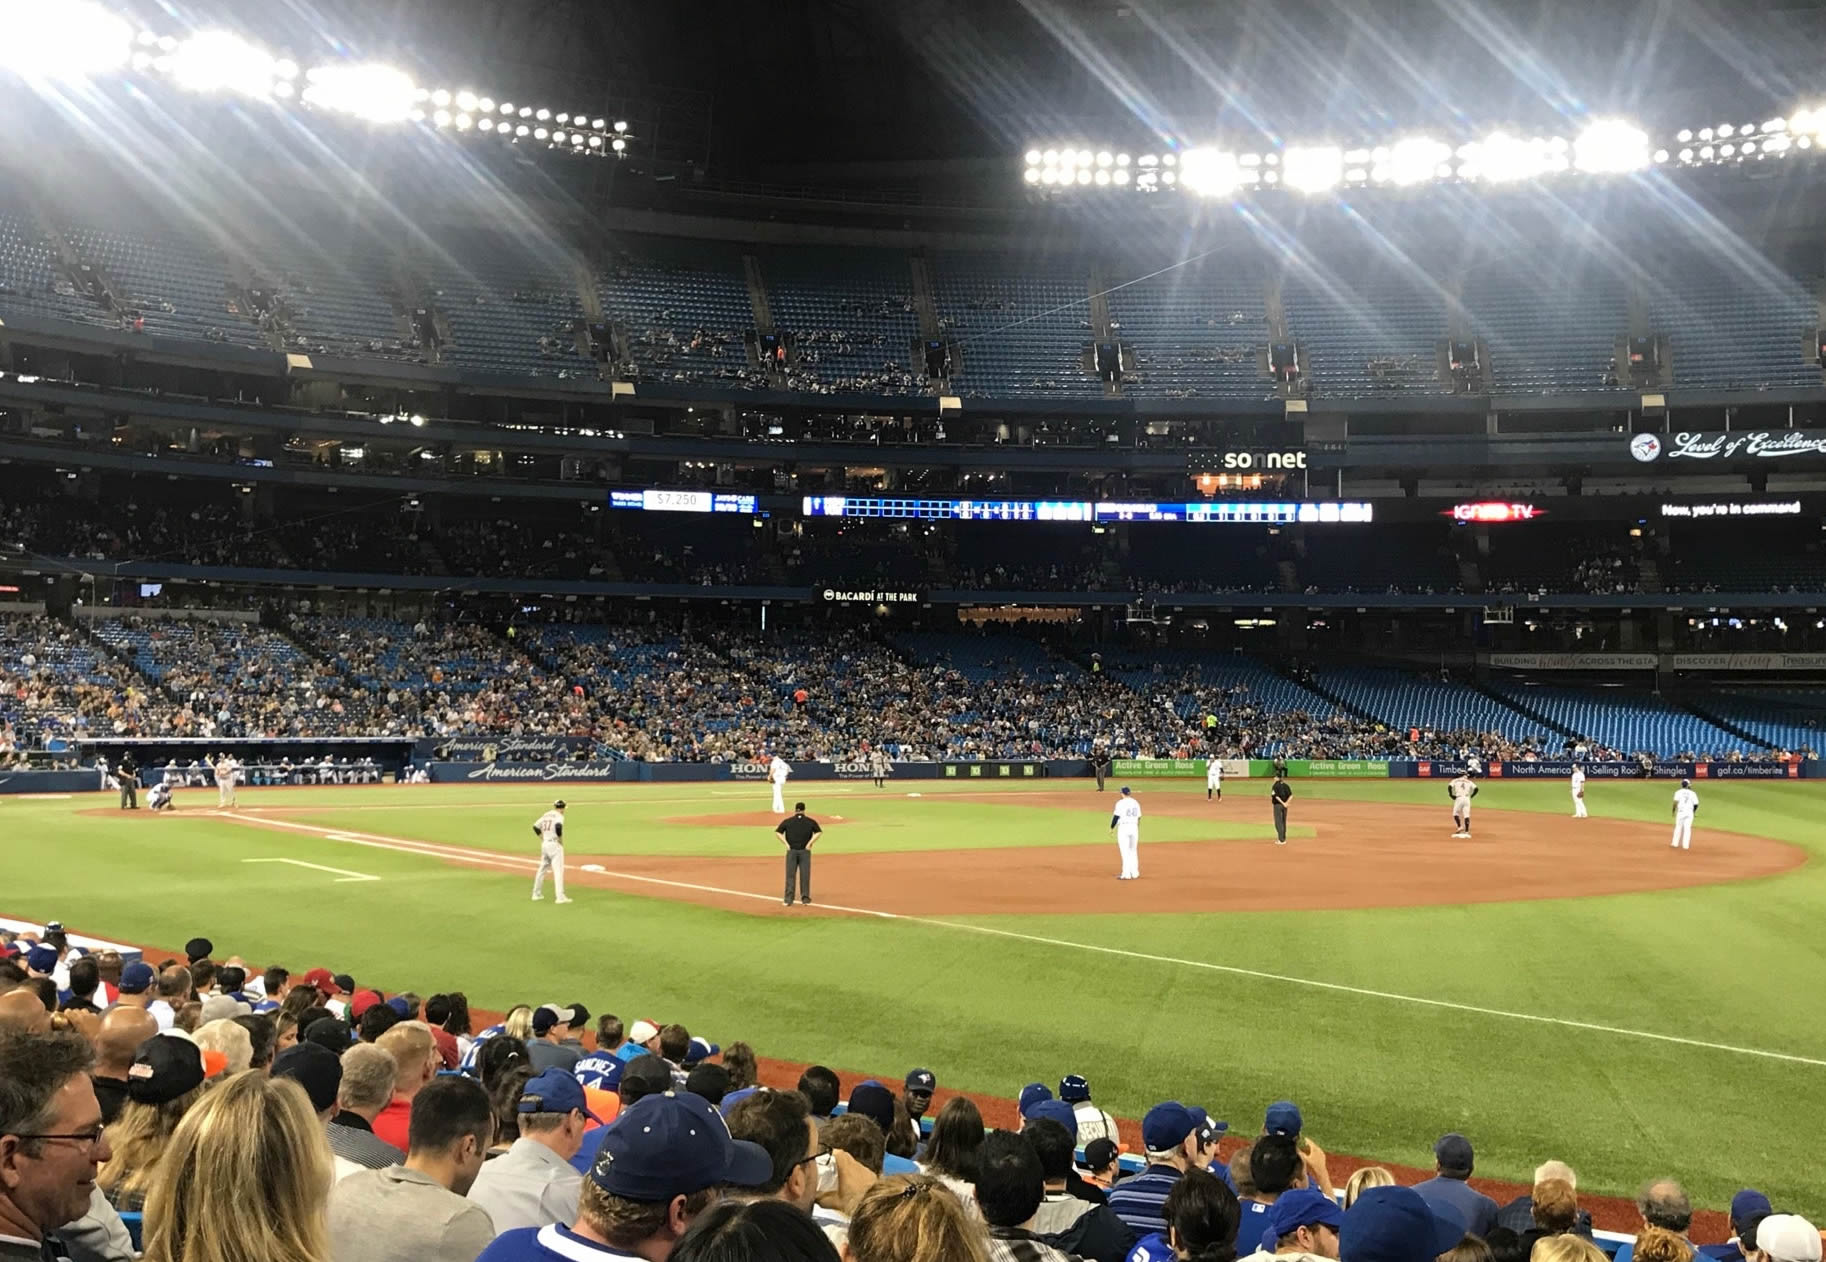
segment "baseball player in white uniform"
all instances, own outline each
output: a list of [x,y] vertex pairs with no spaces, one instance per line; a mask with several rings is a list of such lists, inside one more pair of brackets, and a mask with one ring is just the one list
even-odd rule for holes
[[532,894],[533,902],[543,899],[543,882],[548,871],[553,874],[555,889],[555,902],[561,904],[573,902],[564,894],[564,853],[562,837],[565,802],[560,799],[534,822],[533,828],[541,843],[541,860],[535,878]]
[[1699,804],[1698,796],[1691,788],[1690,780],[1683,779],[1680,787],[1673,796],[1674,825],[1671,846],[1685,850],[1690,848],[1693,823]]
[[1221,760],[1213,757],[1207,759],[1207,800],[1221,800],[1222,776]]
[[1138,847],[1139,843],[1139,823],[1142,813],[1141,807],[1128,786],[1123,786],[1111,820],[1111,826],[1115,831],[1121,862],[1121,872],[1118,879],[1139,879]]
[[162,780],[153,786],[148,796],[148,805],[152,811],[159,812],[173,808],[173,783],[169,780]]
[[1573,818],[1588,818],[1584,795],[1585,775],[1582,766],[1575,763],[1570,777],[1570,791],[1573,804]]
[[768,777],[772,786],[772,808],[775,814],[785,813],[784,786],[791,773],[791,767],[776,753],[768,764]]
[[1449,783],[1448,790],[1451,797],[1455,839],[1469,839],[1471,835],[1471,801],[1478,791],[1478,787],[1468,775],[1462,774]]
[[236,805],[236,790],[238,786],[240,770],[236,760],[230,755],[225,754],[215,764],[213,770],[218,790],[218,807],[232,807]]

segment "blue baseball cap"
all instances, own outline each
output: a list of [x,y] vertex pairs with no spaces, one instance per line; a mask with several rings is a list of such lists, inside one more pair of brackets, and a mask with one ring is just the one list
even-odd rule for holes
[[600,1123],[600,1119],[589,1111],[582,1086],[570,1072],[555,1067],[544,1071],[526,1082],[518,1101],[517,1112],[524,1114],[535,1113],[567,1113],[575,1109],[592,1121]]
[[143,994],[151,987],[156,975],[152,967],[143,961],[135,961],[123,966],[118,989],[123,994]]
[[734,1140],[719,1110],[702,1097],[689,1092],[668,1092],[642,1097],[605,1130],[598,1155],[590,1171],[590,1179],[607,1194],[644,1203],[665,1202],[723,1184],[752,1188],[771,1180],[774,1166],[766,1150],[756,1143]]
[[1083,1076],[1072,1074],[1061,1079],[1058,1089],[1058,1098],[1063,1101],[1073,1103],[1090,1100],[1090,1091],[1087,1080]]
[[406,999],[400,996],[394,996],[386,1001],[386,1005],[394,1011],[402,1020],[407,1019],[411,1016],[410,1008]]
[[1340,1231],[1340,1258],[1348,1262],[1430,1262],[1456,1245],[1465,1235],[1464,1221],[1444,1206],[1433,1207],[1409,1186],[1386,1186],[1364,1190],[1343,1217]]
[[870,1118],[877,1123],[884,1134],[891,1132],[894,1124],[894,1100],[892,1092],[884,1085],[872,1079],[859,1084],[851,1091],[846,1111]]
[[1338,1230],[1344,1221],[1344,1213],[1330,1196],[1317,1188],[1302,1187],[1290,1189],[1279,1195],[1269,1210],[1269,1229],[1264,1243],[1272,1246],[1273,1242],[1301,1227],[1328,1226]]
[[1144,1146],[1150,1152],[1168,1152],[1176,1148],[1201,1125],[1187,1107],[1176,1101],[1168,1101],[1152,1107],[1143,1118],[1142,1133]]
[[907,1074],[904,1083],[904,1092],[931,1095],[936,1089],[936,1077],[932,1071],[922,1068],[915,1068]]
[[1131,790],[1129,786],[1124,785],[1121,788],[1120,792],[1125,795],[1130,794]]
[[1051,1090],[1043,1083],[1035,1082],[1027,1085],[1021,1090],[1018,1103],[1019,1111],[1022,1116],[1026,1116],[1032,1106],[1042,1101],[1053,1099]]
[[1213,1120],[1204,1109],[1194,1106],[1188,1106],[1187,1111],[1192,1117],[1200,1134],[1201,1143],[1209,1143],[1228,1131],[1228,1121]]
[[698,1037],[693,1037],[689,1041],[682,1063],[684,1066],[691,1067],[720,1054],[722,1049],[719,1045]]
[[1298,1136],[1303,1128],[1303,1117],[1298,1107],[1291,1101],[1282,1100],[1273,1103],[1267,1108],[1263,1129],[1263,1134]]
[[1733,1224],[1746,1223],[1757,1216],[1767,1216],[1773,1212],[1772,1204],[1767,1196],[1756,1189],[1747,1188],[1741,1190],[1734,1195],[1730,1204],[1729,1218]]
[[1027,1120],[1034,1121],[1045,1119],[1054,1121],[1065,1127],[1075,1141],[1078,1130],[1077,1117],[1070,1104],[1056,1099],[1036,1102],[1024,1115]]
[[32,972],[49,975],[55,968],[59,958],[57,950],[53,947],[41,944],[32,948],[26,956],[27,968]]

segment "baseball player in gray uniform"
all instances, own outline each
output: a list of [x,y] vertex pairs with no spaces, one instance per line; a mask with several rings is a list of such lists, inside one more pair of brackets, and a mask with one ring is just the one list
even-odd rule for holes
[[540,865],[536,873],[531,899],[537,901],[542,899],[545,876],[549,872],[553,875],[555,890],[555,903],[562,904],[573,902],[564,894],[564,850],[562,837],[566,802],[560,799],[553,803],[552,808],[540,816],[533,825],[533,832],[540,838],[541,848]]

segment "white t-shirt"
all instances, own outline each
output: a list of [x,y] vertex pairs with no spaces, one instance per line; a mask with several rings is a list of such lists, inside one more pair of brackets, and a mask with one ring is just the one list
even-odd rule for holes
[[1114,809],[1118,830],[1122,832],[1137,833],[1142,812],[1139,802],[1132,797],[1125,797],[1119,799]]
[[1699,801],[1696,793],[1689,788],[1683,787],[1674,794],[1674,803],[1676,815],[1683,818],[1690,818],[1695,814]]

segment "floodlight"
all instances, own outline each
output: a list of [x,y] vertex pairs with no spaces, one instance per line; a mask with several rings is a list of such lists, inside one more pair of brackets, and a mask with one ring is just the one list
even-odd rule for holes
[[1369,172],[1362,167],[1349,167],[1345,173],[1345,180],[1350,183],[1362,183],[1368,180]]
[[566,143],[568,138],[568,133],[561,130],[553,131],[552,140],[555,144],[561,145]]
[[1160,179],[1163,185],[1170,186],[1176,184],[1176,173],[1170,170],[1162,171]]
[[1738,130],[1740,137],[1749,134],[1753,131],[1753,126],[1749,123],[1739,124]]
[[601,136],[591,136],[589,139],[589,147],[596,149],[601,149],[603,141]]
[[1728,143],[1720,147],[1719,152],[1720,157],[1727,158],[1732,157],[1736,151],[1734,146]]
[[1101,151],[1096,156],[1096,162],[1099,168],[1110,168],[1113,164],[1113,155],[1107,151]]
[[1387,163],[1387,180],[1398,185],[1410,185],[1423,182],[1433,177],[1438,166],[1449,154],[1449,148],[1443,143],[1428,137],[1414,137],[1400,140],[1390,148]]
[[409,77],[399,69],[379,63],[339,63],[312,68],[308,73],[303,98],[309,104],[347,114],[372,122],[393,122],[405,119],[411,112],[415,88]]
[[1274,171],[1267,171],[1263,178],[1265,183],[1271,185],[1278,183],[1280,177],[1278,173]]
[[490,117],[483,117],[477,124],[479,130],[486,132],[492,131],[495,125],[494,120]]
[[1716,130],[1716,136],[1720,139],[1727,139],[1733,136],[1735,129],[1731,124],[1720,124]]
[[1130,155],[1126,153],[1117,153],[1115,157],[1116,166],[1119,168],[1125,168],[1129,166],[1130,162]]
[[1089,184],[1092,180],[1092,174],[1088,167],[1078,169],[1076,176],[1077,183],[1082,184]]
[[499,112],[504,116],[510,116],[514,114],[516,108],[510,103],[503,102],[499,107]]
[[444,109],[437,109],[431,117],[435,127],[444,127],[449,125],[452,120],[450,113]]
[[1153,168],[1159,166],[1159,159],[1157,155],[1151,154],[1147,154],[1141,156],[1138,160],[1138,166],[1145,168]]
[[1676,139],[1681,143],[1690,142],[1693,138],[1693,132],[1689,129],[1683,129],[1678,132]]
[[1709,141],[1714,139],[1714,134],[1713,129],[1709,127],[1704,127],[1698,133],[1698,138],[1703,141]]
[[177,48],[179,41],[177,37],[172,35],[166,35],[158,37],[157,45],[160,50],[169,53]]
[[226,91],[257,98],[266,96],[280,77],[277,62],[270,53],[237,36],[225,31],[205,31],[183,40],[170,57],[170,75],[179,86],[189,91],[204,92]]
[[1167,153],[1162,156],[1162,165],[1169,167],[1177,165],[1178,159],[1176,155],[1172,153]]
[[460,113],[456,115],[454,122],[458,131],[465,131],[470,129],[473,123],[471,116],[466,113]]
[[532,107],[522,106],[518,112],[518,116],[524,119],[528,119],[532,117],[534,112]]
[[1653,159],[1657,164],[1666,163],[1669,159],[1669,151],[1665,149],[1657,149],[1653,155]]
[[1088,167],[1094,162],[1095,156],[1092,151],[1087,148],[1078,151],[1077,160],[1079,165]]
[[1344,157],[1345,162],[1353,166],[1361,166],[1372,161],[1371,151],[1363,148],[1357,148],[1345,152]]
[[515,135],[523,138],[532,134],[531,128],[524,124],[520,124],[515,129]]
[[1342,151],[1334,146],[1293,147],[1286,151],[1287,184],[1298,191],[1310,194],[1325,192],[1335,187],[1342,180],[1343,164]]
[[[271,89],[274,96],[283,99],[289,99],[294,95],[295,91],[292,83],[285,81],[280,81],[273,84]],[[416,115],[419,111],[413,111]]]
[[438,89],[432,93],[430,99],[434,106],[441,108],[448,107],[452,101],[452,95],[448,90]]
[[1808,136],[1803,135],[1796,142],[1797,147],[1803,149],[1809,149],[1812,145],[1812,139]]
[[1709,161],[1713,159],[1715,155],[1715,151],[1712,145],[1705,145],[1700,148],[1699,153],[1699,157],[1703,160]]
[[1677,156],[1682,163],[1691,163],[1694,157],[1694,151],[1689,147],[1680,150]]
[[1042,153],[1038,150],[1028,150],[1025,156],[1025,160],[1028,165],[1036,167],[1042,162]]
[[1204,148],[1186,150],[1181,166],[1184,186],[1191,191],[1204,196],[1227,196],[1235,190],[1239,182],[1237,158],[1233,153]]
[[1041,182],[1048,185],[1053,185],[1058,183],[1059,177],[1057,170],[1049,167],[1044,170],[1041,175]]
[[1753,141],[1747,141],[1742,143],[1740,150],[1743,154],[1754,154],[1757,150],[1757,144]]
[[62,0],[58,4],[41,0],[0,0],[0,71],[11,71],[27,79],[78,80],[114,70],[129,63],[135,31],[127,21],[86,0]]
[[611,148],[617,153],[625,152],[627,145],[626,140],[618,136],[611,141]]
[[541,107],[536,111],[535,118],[542,122],[549,121],[551,117],[551,113],[548,108]]
[[543,141],[548,139],[549,135],[548,129],[541,127],[533,128],[533,137],[538,140]]
[[1130,180],[1129,173],[1127,169],[1119,167],[1114,173],[1113,179],[1115,184],[1119,186],[1124,186],[1128,184]]
[[1777,153],[1784,152],[1790,148],[1793,143],[1787,135],[1776,135],[1771,137],[1763,143],[1763,150],[1767,153],[1773,152]]
[[[612,130],[618,134],[624,134],[628,131],[629,125],[625,120],[617,120],[613,125]],[[595,125],[599,126],[602,124],[598,123]]]
[[135,71],[144,71],[152,67],[155,59],[150,53],[142,52],[137,52],[132,55],[130,64]]
[[478,100],[474,93],[467,90],[457,92],[455,99],[458,109],[465,112],[470,112],[478,109]]
[[1764,122],[1760,129],[1766,133],[1775,133],[1787,131],[1787,121],[1783,118],[1778,116]]
[[1594,122],[1581,133],[1574,144],[1575,164],[1582,171],[1594,173],[1621,173],[1640,169],[1648,164],[1647,136],[1641,129],[1625,120],[1607,119]]
[[1031,166],[1026,168],[1023,177],[1026,183],[1034,184],[1039,182],[1041,173],[1037,166]]
[[1047,149],[1042,156],[1042,160],[1045,165],[1052,166],[1057,165],[1060,159],[1059,151],[1055,149]]
[[300,68],[296,62],[288,58],[281,58],[272,65],[272,72],[276,78],[287,80],[294,80],[300,75]]
[[573,147],[583,146],[584,142],[584,137],[580,134],[576,133],[572,133],[570,137],[570,142]]
[[1098,169],[1095,174],[1095,182],[1101,186],[1107,186],[1110,182],[1110,173],[1108,170]]

